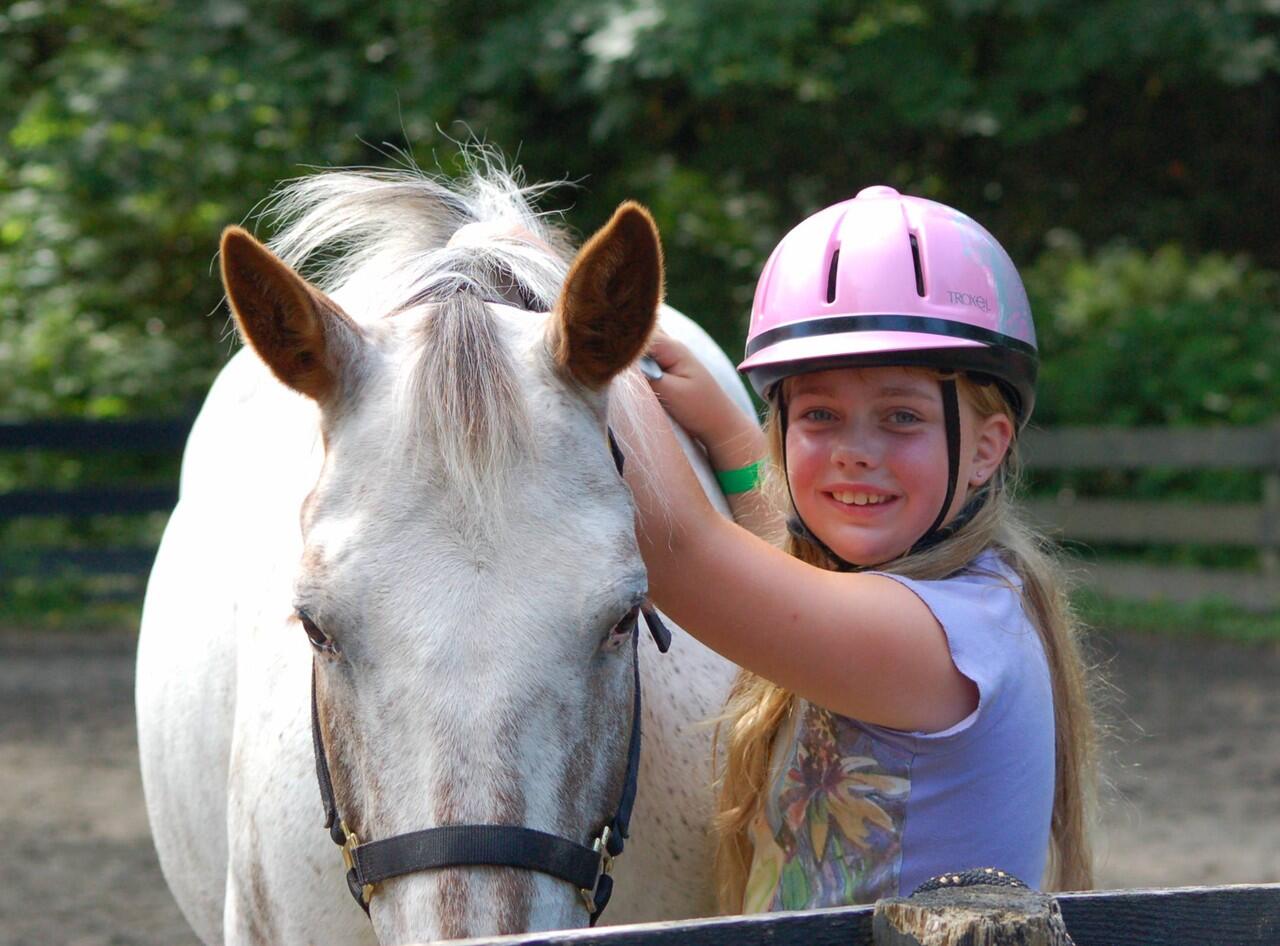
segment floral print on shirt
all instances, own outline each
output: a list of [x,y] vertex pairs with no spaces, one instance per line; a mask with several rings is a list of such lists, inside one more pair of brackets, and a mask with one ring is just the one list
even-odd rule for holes
[[797,706],[798,721],[781,765],[776,767],[766,806],[751,827],[754,852],[743,904],[746,913],[865,903],[898,893],[902,828],[910,784],[910,757],[876,741],[854,721],[801,701]]

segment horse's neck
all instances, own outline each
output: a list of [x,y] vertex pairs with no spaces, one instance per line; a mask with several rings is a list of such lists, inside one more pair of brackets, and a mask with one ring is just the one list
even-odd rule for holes
[[[180,505],[189,519],[178,540],[219,547],[216,558],[221,562],[218,586],[225,594],[288,614],[293,573],[302,551],[299,510],[318,477],[322,456],[318,412],[314,403],[282,386],[250,351],[242,349],[220,373],[196,421],[184,455],[180,487]],[[237,608],[236,613],[252,624],[251,609]]]
[[[618,893],[609,923],[705,915],[715,911],[711,877],[712,840],[707,828],[714,810],[712,786],[714,771],[711,749],[713,721],[719,716],[737,667],[670,622],[674,638],[670,652],[663,655],[644,638],[641,655],[645,708],[645,736],[640,788],[633,828],[636,841],[619,865]],[[707,334],[678,312],[663,309],[663,328],[690,348],[704,363],[735,403],[748,414],[754,409],[732,365]],[[726,516],[730,512],[703,451],[681,432],[677,435],[710,501]]]
[[315,483],[322,458],[319,434],[319,412],[312,401],[285,388],[248,349],[241,349],[220,372],[197,419],[184,456],[181,481],[181,498],[193,498],[202,504],[247,509],[245,504],[259,501],[268,505],[279,501],[284,493],[306,492]]

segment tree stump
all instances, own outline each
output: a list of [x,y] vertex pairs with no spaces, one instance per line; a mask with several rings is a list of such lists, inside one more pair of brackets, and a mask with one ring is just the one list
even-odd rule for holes
[[989,868],[936,878],[906,898],[887,898],[876,902],[873,920],[873,941],[876,946],[1073,946],[1054,897],[1031,890],[1004,873]]

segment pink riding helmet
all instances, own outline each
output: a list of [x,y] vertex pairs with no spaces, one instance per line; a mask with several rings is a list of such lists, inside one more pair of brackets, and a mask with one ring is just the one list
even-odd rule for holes
[[992,235],[971,218],[941,203],[900,194],[889,186],[873,186],[804,220],[784,237],[767,261],[757,286],[742,369],[760,396],[768,398],[780,379],[797,373],[863,365],[926,365],[994,377],[1012,398],[1020,427],[1033,412],[1038,359],[1034,327],[1026,293],[1013,262]]

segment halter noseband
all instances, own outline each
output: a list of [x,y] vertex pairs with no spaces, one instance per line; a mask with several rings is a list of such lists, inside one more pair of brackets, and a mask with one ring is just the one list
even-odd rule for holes
[[[572,884],[578,889],[593,926],[609,901],[613,885],[611,873],[613,860],[622,853],[637,792],[641,737],[641,687],[638,652],[639,626],[632,634],[634,685],[633,710],[626,770],[621,794],[613,817],[597,832],[590,847],[566,838],[520,826],[487,824],[447,825],[363,843],[339,815],[321,730],[316,692],[317,667],[313,659],[311,691],[311,722],[318,780],[327,828],[334,843],[342,848],[348,890],[367,915],[375,886],[383,880],[431,869],[467,866],[504,866],[542,872]],[[644,607],[641,612],[660,653],[668,652],[672,636],[652,608]],[[610,429],[608,436],[611,453],[621,475],[624,457]]]

